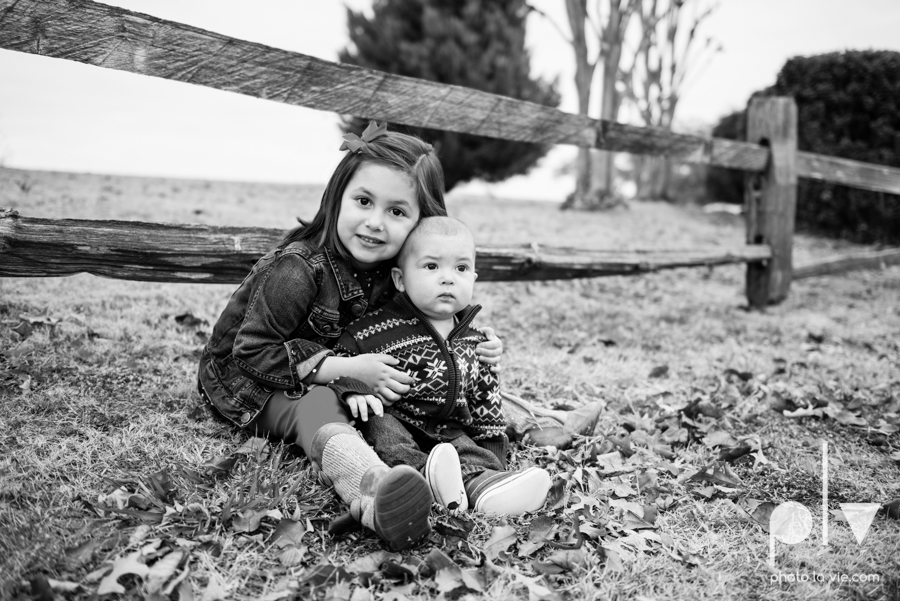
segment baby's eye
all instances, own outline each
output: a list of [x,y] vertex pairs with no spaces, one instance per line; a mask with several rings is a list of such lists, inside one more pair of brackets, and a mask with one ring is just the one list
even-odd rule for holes
[[390,208],[390,213],[394,216],[398,217],[402,217],[406,216],[406,212],[399,208],[392,208],[391,210]]
[[438,267],[436,263],[428,263],[424,265],[424,268],[428,270],[436,270]]
[[469,270],[469,268],[468,266],[464,264],[461,264],[457,266],[456,269],[461,272],[465,272]]

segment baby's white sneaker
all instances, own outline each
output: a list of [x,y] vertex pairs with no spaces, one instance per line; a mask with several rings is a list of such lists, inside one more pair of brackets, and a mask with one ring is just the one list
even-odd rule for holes
[[440,443],[433,448],[428,457],[425,468],[426,480],[430,486],[435,502],[451,510],[463,511],[468,509],[468,498],[466,494],[461,471],[461,467],[457,450],[449,443]]

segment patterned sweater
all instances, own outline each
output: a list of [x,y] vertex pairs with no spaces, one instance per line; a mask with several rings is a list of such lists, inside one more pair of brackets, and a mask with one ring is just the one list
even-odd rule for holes
[[[416,381],[408,393],[385,411],[407,423],[433,434],[456,430],[465,432],[480,445],[499,455],[506,448],[505,423],[501,408],[498,376],[477,359],[474,349],[486,337],[470,324],[481,307],[477,305],[468,307],[457,314],[458,323],[445,341],[404,292],[378,310],[361,317],[346,327],[334,348],[338,355],[352,356],[368,353],[385,353],[396,357],[401,362],[394,367],[415,377]],[[339,378],[329,385],[342,397],[351,392],[373,394],[362,383],[351,378]]]

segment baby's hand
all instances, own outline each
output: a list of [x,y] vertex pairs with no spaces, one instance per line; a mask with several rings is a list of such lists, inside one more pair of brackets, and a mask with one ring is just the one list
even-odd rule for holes
[[399,363],[398,359],[386,354],[362,354],[351,358],[352,368],[345,373],[365,383],[383,399],[392,402],[398,400],[410,391],[410,386],[416,381],[410,375],[393,367]]
[[485,335],[486,340],[477,345],[475,350],[479,360],[491,366],[491,371],[496,373],[500,371],[500,360],[502,355],[503,349],[502,341],[497,337],[492,327],[483,327],[478,329]]
[[377,396],[373,395],[352,394],[346,397],[346,401],[354,419],[359,418],[364,422],[368,421],[370,407],[373,414],[380,417],[383,416],[383,409],[382,402]]

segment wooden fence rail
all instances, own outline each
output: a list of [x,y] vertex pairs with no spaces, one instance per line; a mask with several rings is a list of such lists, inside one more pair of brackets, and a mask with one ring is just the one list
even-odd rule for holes
[[[239,283],[258,259],[278,242],[285,232],[278,229],[63,219],[58,220],[22,217],[16,211],[0,209],[0,277],[30,277],[63,276],[86,273],[112,278],[162,282]],[[772,256],[766,245],[755,245],[699,250],[620,251],[584,250],[527,245],[513,246],[479,246],[477,260],[478,281],[548,280],[615,275],[633,275],[678,267],[709,266],[767,260]]]
[[[519,141],[572,145],[639,154],[665,155],[676,160],[759,172],[764,169],[770,152],[760,145],[721,139],[676,134],[662,129],[639,127],[567,113],[556,109],[475,90],[405,77],[323,60],[238,39],[88,0],[0,0],[0,48],[71,60],[98,66],[200,85],[290,104],[413,126]],[[900,195],[900,169],[800,152],[797,161],[798,176]]]
[[[860,267],[900,263],[900,250],[829,260],[793,269],[791,253],[797,177],[801,177],[900,195],[900,169],[797,151],[796,107],[790,98],[755,98],[748,109],[748,143],[677,134],[662,129],[644,128],[566,113],[556,109],[475,90],[389,74],[268,47],[87,0],[0,0],[0,47],[209,87],[300,106],[420,127],[543,144],[563,144],[640,154],[664,155],[678,161],[740,169],[747,172],[745,200],[748,216],[747,245],[735,248],[682,251],[593,251],[533,246],[479,247],[478,268],[482,281],[531,280],[635,274],[676,267],[748,263],[747,293],[751,306],[759,307],[785,299],[792,279]],[[234,283],[242,279],[256,259],[277,242],[283,232],[269,229],[104,221],[30,219],[0,209],[0,276],[55,276],[86,272],[109,277],[141,280]]]

